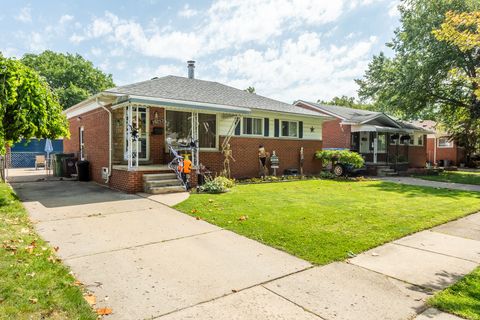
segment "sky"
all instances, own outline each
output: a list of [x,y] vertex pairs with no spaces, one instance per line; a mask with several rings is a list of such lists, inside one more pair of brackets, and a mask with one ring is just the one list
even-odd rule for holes
[[356,96],[357,86],[353,80],[362,77],[373,55],[383,52],[391,54],[385,44],[392,39],[395,28],[399,26],[398,0],[244,0],[176,1],[146,0],[128,1],[103,0],[23,1],[0,0],[0,51],[4,56],[20,58],[24,53],[40,53],[47,49],[59,52],[78,53],[92,62],[101,70],[112,75],[117,86],[169,75],[187,76],[186,60],[196,60],[195,78],[219,82],[241,89],[253,86],[258,94],[290,103],[299,99],[313,101],[330,99],[335,96]]

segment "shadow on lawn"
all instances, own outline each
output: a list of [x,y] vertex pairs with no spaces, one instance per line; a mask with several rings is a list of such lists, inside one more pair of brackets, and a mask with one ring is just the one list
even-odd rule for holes
[[445,197],[453,198],[458,199],[465,197],[466,193],[470,197],[480,199],[480,193],[467,191],[433,187],[421,186],[417,186],[387,182],[378,181],[378,184],[373,184],[367,185],[364,187],[375,189],[379,191],[400,193],[408,197],[417,198],[426,196]]

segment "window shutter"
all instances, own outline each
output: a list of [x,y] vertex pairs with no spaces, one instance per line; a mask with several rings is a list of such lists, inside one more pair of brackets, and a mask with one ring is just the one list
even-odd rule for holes
[[239,122],[238,120],[236,127],[235,128],[235,135],[239,136],[241,133],[240,129],[241,130],[240,122],[242,121],[241,118]]
[[299,121],[298,125],[299,127],[299,138],[303,138],[303,121]]
[[279,123],[279,119],[274,119],[274,135],[275,137],[279,137],[279,128],[280,130],[279,126],[280,127]]
[[264,136],[268,137],[269,135],[269,118],[264,118]]

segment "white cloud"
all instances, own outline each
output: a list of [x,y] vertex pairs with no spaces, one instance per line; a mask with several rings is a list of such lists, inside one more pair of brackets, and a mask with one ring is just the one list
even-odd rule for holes
[[[121,19],[112,13],[106,12],[104,16],[95,18],[82,34],[75,34],[70,37],[71,42],[76,43],[95,38],[103,38],[110,42],[128,49],[133,49],[143,55],[161,58],[170,58],[182,61],[191,58],[197,58],[226,49],[238,49],[249,43],[254,43],[258,45],[266,44],[290,30],[304,29],[310,26],[316,26],[336,21],[347,8],[350,3],[346,0],[328,1],[306,0],[217,0],[204,13],[205,17],[198,25],[191,26],[191,31],[174,30],[170,25],[159,27],[157,20],[148,22],[144,25],[134,20]],[[185,16],[192,15],[193,11],[187,3],[180,12]],[[356,0],[357,5],[363,5],[375,0]]]
[[98,56],[102,55],[102,51],[103,52],[101,48],[94,47],[90,49],[91,54],[94,56]]
[[293,97],[314,100],[321,98],[326,99],[342,94],[355,95],[356,85],[351,79],[362,75],[370,59],[370,52],[377,39],[373,37],[357,41],[353,45],[338,47],[332,46],[328,48],[322,46],[320,36],[315,32],[301,34],[296,40],[288,39],[281,44],[277,50],[271,49],[263,51],[250,49],[235,56],[218,60],[215,64],[223,80],[232,85],[241,88],[251,85],[255,86],[259,94],[273,97],[288,102]]
[[35,52],[39,52],[43,51],[48,48],[47,47],[47,41],[46,37],[42,34],[38,32],[31,32],[30,34],[26,35],[23,37],[28,45],[29,50]]
[[178,15],[182,17],[189,18],[197,15],[198,13],[198,11],[191,8],[189,4],[185,4],[183,8],[178,13]]
[[30,22],[32,21],[31,12],[31,8],[29,7],[25,7],[21,9],[19,13],[15,18],[17,20],[23,22]]
[[71,15],[65,14],[60,17],[59,22],[60,24],[64,24],[73,20],[75,18]]
[[399,17],[400,15],[400,11],[399,13],[398,7],[400,4],[400,2],[395,0],[389,4],[388,11],[388,15],[391,17]]
[[142,81],[156,77],[161,77],[169,75],[185,76],[186,72],[186,68],[182,68],[177,65],[167,64],[162,64],[155,68],[147,66],[142,66],[138,67],[133,70],[133,79],[129,79],[130,83]]

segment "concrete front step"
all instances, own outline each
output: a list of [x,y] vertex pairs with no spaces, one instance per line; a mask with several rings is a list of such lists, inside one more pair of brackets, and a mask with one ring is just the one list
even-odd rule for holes
[[185,188],[182,186],[164,186],[160,187],[148,187],[143,190],[147,193],[154,194],[164,194],[168,193],[185,192]]
[[152,181],[165,180],[177,179],[176,174],[172,172],[168,173],[164,173],[152,174],[144,174],[143,176],[143,180],[144,182],[148,181]]
[[146,188],[149,187],[154,187],[173,186],[180,186],[183,184],[177,179],[165,179],[163,180],[154,180],[144,181],[144,185]]

